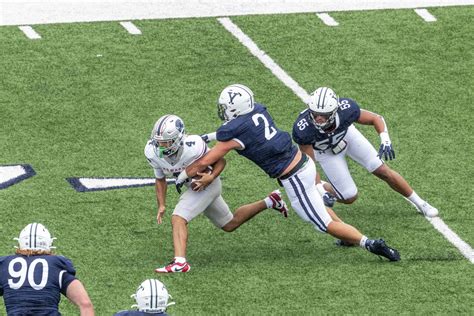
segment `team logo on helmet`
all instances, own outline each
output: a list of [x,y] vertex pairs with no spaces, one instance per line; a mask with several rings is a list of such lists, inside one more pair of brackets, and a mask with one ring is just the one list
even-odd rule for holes
[[218,108],[218,116],[222,119],[220,120],[229,121],[236,118],[237,116],[246,114],[252,111],[254,107],[254,96],[252,91],[247,87],[243,85],[239,84],[232,84],[234,85],[227,86],[221,93],[219,97],[217,106]]

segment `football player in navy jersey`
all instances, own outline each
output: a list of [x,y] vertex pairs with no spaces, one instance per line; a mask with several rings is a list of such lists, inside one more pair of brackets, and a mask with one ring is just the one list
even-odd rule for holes
[[142,282],[135,293],[131,296],[136,299],[136,304],[131,306],[138,309],[137,310],[127,311],[121,311],[113,315],[115,316],[147,316],[145,315],[167,316],[166,310],[170,305],[174,305],[174,302],[168,302],[171,297],[168,292],[164,284],[158,280],[154,279],[149,279]]
[[327,209],[316,187],[316,169],[314,161],[310,159],[293,144],[289,134],[277,128],[265,106],[254,102],[253,92],[246,86],[239,84],[227,86],[221,93],[218,100],[218,115],[224,122],[218,129],[215,135],[208,134],[204,138],[217,140],[216,145],[204,156],[186,168],[178,177],[176,182],[179,187],[188,177],[192,177],[207,166],[212,164],[220,159],[233,149],[239,154],[254,162],[266,173],[272,178],[277,178],[279,182],[285,189],[293,208],[302,219],[312,224],[316,230],[327,233],[348,243],[357,244],[371,252],[385,257],[392,261],[400,261],[400,256],[397,250],[388,247],[383,239],[375,240],[369,239],[363,235],[355,228],[341,221],[331,209]]
[[76,272],[70,260],[66,257],[54,255],[52,243],[55,238],[51,238],[49,231],[40,223],[30,223],[20,233],[18,240],[19,244],[15,255],[0,257],[0,296],[3,296],[8,316],[24,316],[28,315],[41,316],[56,316],[61,315],[58,310],[58,306],[61,294],[65,295],[71,302],[78,306],[81,316],[94,316],[94,308],[83,285],[75,276]]
[[[319,178],[317,187],[321,194],[329,201],[329,195],[336,196],[338,201],[349,204],[354,202],[357,198],[357,188],[350,174],[345,156],[348,156],[379,178],[383,180],[394,190],[401,194],[414,205],[421,214],[428,217],[434,217],[438,216],[438,210],[419,197],[402,176],[382,162],[382,157],[386,160],[395,159],[395,155],[384,119],[380,115],[361,109],[354,100],[347,98],[338,98],[332,89],[325,87],[320,87],[311,94],[307,109],[300,114],[293,126],[293,138],[303,152],[319,163],[330,182],[321,184]],[[381,142],[378,154],[370,143],[356,128],[353,123],[357,123],[365,125],[372,125],[380,136]]]

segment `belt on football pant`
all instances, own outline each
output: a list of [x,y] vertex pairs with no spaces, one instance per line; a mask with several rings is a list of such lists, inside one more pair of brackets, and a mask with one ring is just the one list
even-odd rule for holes
[[284,175],[279,177],[278,180],[285,180],[291,177],[295,174],[305,165],[308,160],[308,156],[304,153],[302,153],[302,157],[301,158],[298,162],[289,172]]

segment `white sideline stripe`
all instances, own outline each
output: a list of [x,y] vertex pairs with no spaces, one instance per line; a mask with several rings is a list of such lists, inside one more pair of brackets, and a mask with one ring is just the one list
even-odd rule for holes
[[120,23],[130,34],[135,35],[140,35],[142,34],[141,30],[136,27],[132,22],[126,21],[128,22],[120,22]]
[[116,187],[122,187],[134,185],[138,185],[155,184],[155,178],[145,179],[138,179],[116,178],[103,179],[95,178],[79,178],[82,185],[89,189],[107,188]]
[[[305,103],[309,96],[305,90],[301,88],[297,82],[293,79],[278,65],[263,51],[259,49],[257,45],[235,24],[228,18],[219,18],[218,21],[245,46],[249,49],[251,53],[255,56],[281,81],[288,87]],[[432,219],[425,217],[443,236],[457,248],[460,250],[461,254],[467,258],[472,263],[474,263],[474,250],[456,234],[439,218],[434,218]],[[412,204],[412,202],[406,199],[408,201]]]
[[30,26],[19,26],[19,29],[30,39],[41,39],[41,36]]
[[441,218],[438,217],[434,218],[426,218],[434,227],[437,230],[450,242],[460,251],[463,256],[467,258],[470,262],[474,264],[474,251],[470,245],[465,242],[454,232],[447,226]]
[[329,26],[338,26],[339,24],[338,22],[327,13],[319,13],[315,14],[323,21],[323,23]]
[[306,101],[309,97],[308,93],[294,80],[277,64],[273,60],[270,56],[269,56],[256,45],[251,38],[250,38],[235,24],[228,18],[219,18],[218,20],[224,27],[228,31],[240,41],[244,46],[248,48],[250,52],[262,62],[271,72],[291,90],[306,104]]
[[313,13],[322,12],[368,10],[391,9],[407,9],[469,5],[474,5],[474,0],[257,0],[139,0],[4,0],[0,0],[0,25],[24,25],[58,23],[106,21],[120,21],[148,19],[188,18],[197,17],[213,17],[264,14]]
[[426,9],[415,9],[414,11],[422,18],[423,18],[424,21],[429,22],[434,22],[438,20]]

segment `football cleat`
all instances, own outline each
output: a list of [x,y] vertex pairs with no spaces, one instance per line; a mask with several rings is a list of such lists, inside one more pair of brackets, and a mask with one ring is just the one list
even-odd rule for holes
[[185,273],[190,271],[191,267],[187,262],[181,263],[179,263],[174,260],[167,265],[163,267],[155,269],[156,274],[157,273]]
[[272,207],[274,209],[281,213],[284,217],[288,217],[288,208],[285,202],[282,198],[282,194],[281,194],[280,190],[276,190],[272,192],[267,196],[271,199],[271,200],[273,204]]
[[377,255],[382,256],[390,260],[391,261],[399,261],[400,259],[400,255],[398,251],[386,245],[385,241],[382,239],[378,239],[380,240],[376,240],[368,241],[366,245],[367,250]]
[[427,217],[431,217],[430,218],[438,216],[438,209],[430,205],[429,203],[425,202],[421,205],[422,206],[416,207],[418,211],[418,212]]

